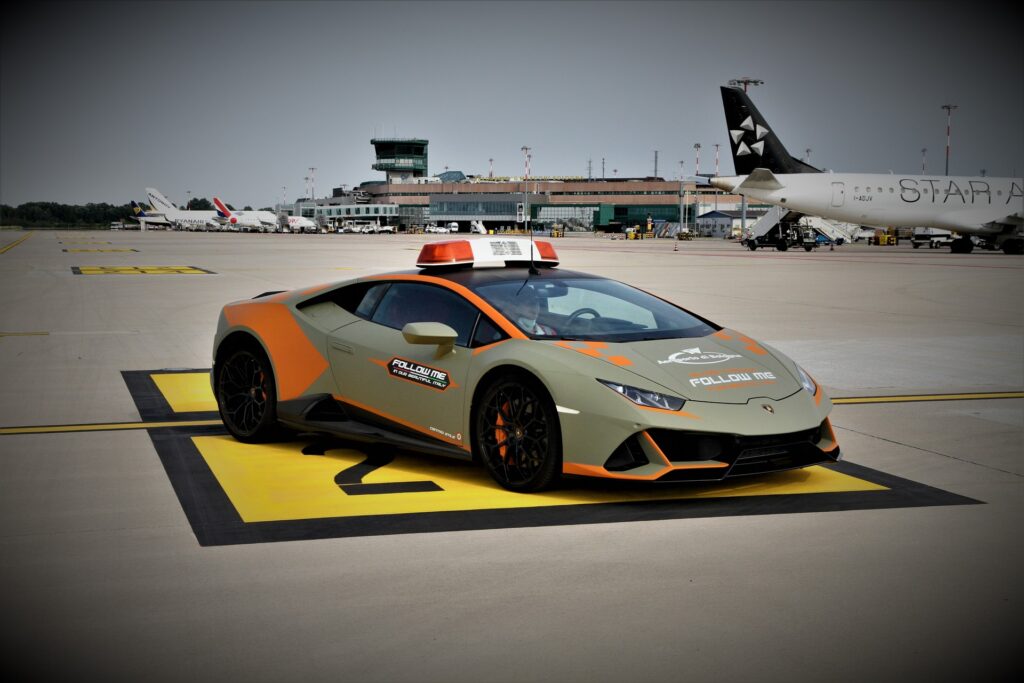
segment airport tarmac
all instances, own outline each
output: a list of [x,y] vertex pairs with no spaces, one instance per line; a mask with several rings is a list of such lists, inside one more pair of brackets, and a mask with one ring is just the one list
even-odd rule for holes
[[0,231],[0,577],[7,661],[39,680],[92,674],[109,681],[320,681],[964,680],[1009,678],[1019,637],[1024,492],[1024,258],[989,251],[970,254],[855,244],[806,252],[748,251],[728,240],[618,240],[578,236],[553,240],[564,268],[602,274],[640,287],[782,350],[806,368],[836,400],[832,421],[851,475],[864,474],[863,492],[743,495],[706,506],[699,502],[595,504],[562,523],[521,521],[455,530],[385,526],[378,533],[260,536],[260,522],[235,523],[235,536],[203,537],[214,508],[203,503],[215,482],[181,475],[191,461],[212,463],[219,432],[202,405],[165,414],[177,427],[157,427],[159,396],[143,395],[128,378],[209,368],[217,314],[224,303],[259,294],[412,267],[421,244],[450,235],[276,235],[162,232]]

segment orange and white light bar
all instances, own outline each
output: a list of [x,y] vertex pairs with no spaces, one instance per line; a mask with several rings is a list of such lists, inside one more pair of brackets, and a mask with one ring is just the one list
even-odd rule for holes
[[[481,238],[470,240],[450,240],[424,244],[418,257],[416,265],[422,268],[449,266],[458,266],[505,265],[512,262],[530,262],[531,244],[530,239],[514,238]],[[533,251],[533,262],[538,265],[553,266],[558,264],[558,257],[553,247],[549,242],[535,239],[532,243]]]

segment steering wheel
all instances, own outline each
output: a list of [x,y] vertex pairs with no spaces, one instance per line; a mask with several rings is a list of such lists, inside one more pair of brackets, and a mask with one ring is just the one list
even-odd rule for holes
[[595,319],[601,317],[599,312],[589,307],[585,307],[576,310],[569,315],[565,325],[567,328],[571,328],[580,316],[589,313],[593,315]]

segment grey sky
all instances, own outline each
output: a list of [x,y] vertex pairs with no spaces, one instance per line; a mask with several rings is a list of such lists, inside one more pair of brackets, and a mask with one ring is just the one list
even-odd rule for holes
[[454,170],[486,174],[491,156],[498,176],[523,173],[522,145],[532,147],[534,175],[586,175],[588,157],[598,177],[603,156],[608,177],[652,174],[654,150],[659,150],[659,175],[677,178],[681,159],[688,174],[695,170],[693,143],[702,143],[701,172],[714,170],[714,143],[721,144],[721,173],[733,173],[718,87],[732,78],[751,76],[766,81],[750,95],[793,155],[812,149],[811,164],[840,171],[918,173],[925,147],[929,173],[943,173],[945,146],[945,102],[960,105],[954,114],[951,174],[1004,176],[1024,171],[1024,53],[1015,12],[987,3],[836,2],[245,2],[33,3],[5,12],[0,51],[0,202],[12,205],[33,201],[126,203],[152,185],[180,204],[187,196],[219,196],[236,205],[264,206],[301,195],[309,167],[317,167],[317,195],[334,186],[384,177],[373,169],[373,135],[428,138],[431,171]]

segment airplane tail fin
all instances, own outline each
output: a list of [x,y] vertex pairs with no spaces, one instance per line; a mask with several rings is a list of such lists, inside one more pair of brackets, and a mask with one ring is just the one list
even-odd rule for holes
[[821,170],[792,157],[768,126],[766,121],[741,87],[722,86],[721,90],[736,175],[747,175],[757,168],[763,168],[778,174],[809,173],[817,173]]
[[221,218],[229,218],[232,216],[232,212],[224,203],[220,198],[215,196],[213,199],[213,202],[216,208],[218,213]]
[[177,211],[177,207],[171,202],[155,188],[146,188],[147,195],[151,206],[153,207],[154,211],[163,212],[173,212]]
[[132,210],[135,217],[148,217],[145,211],[136,201],[132,200],[131,205]]

